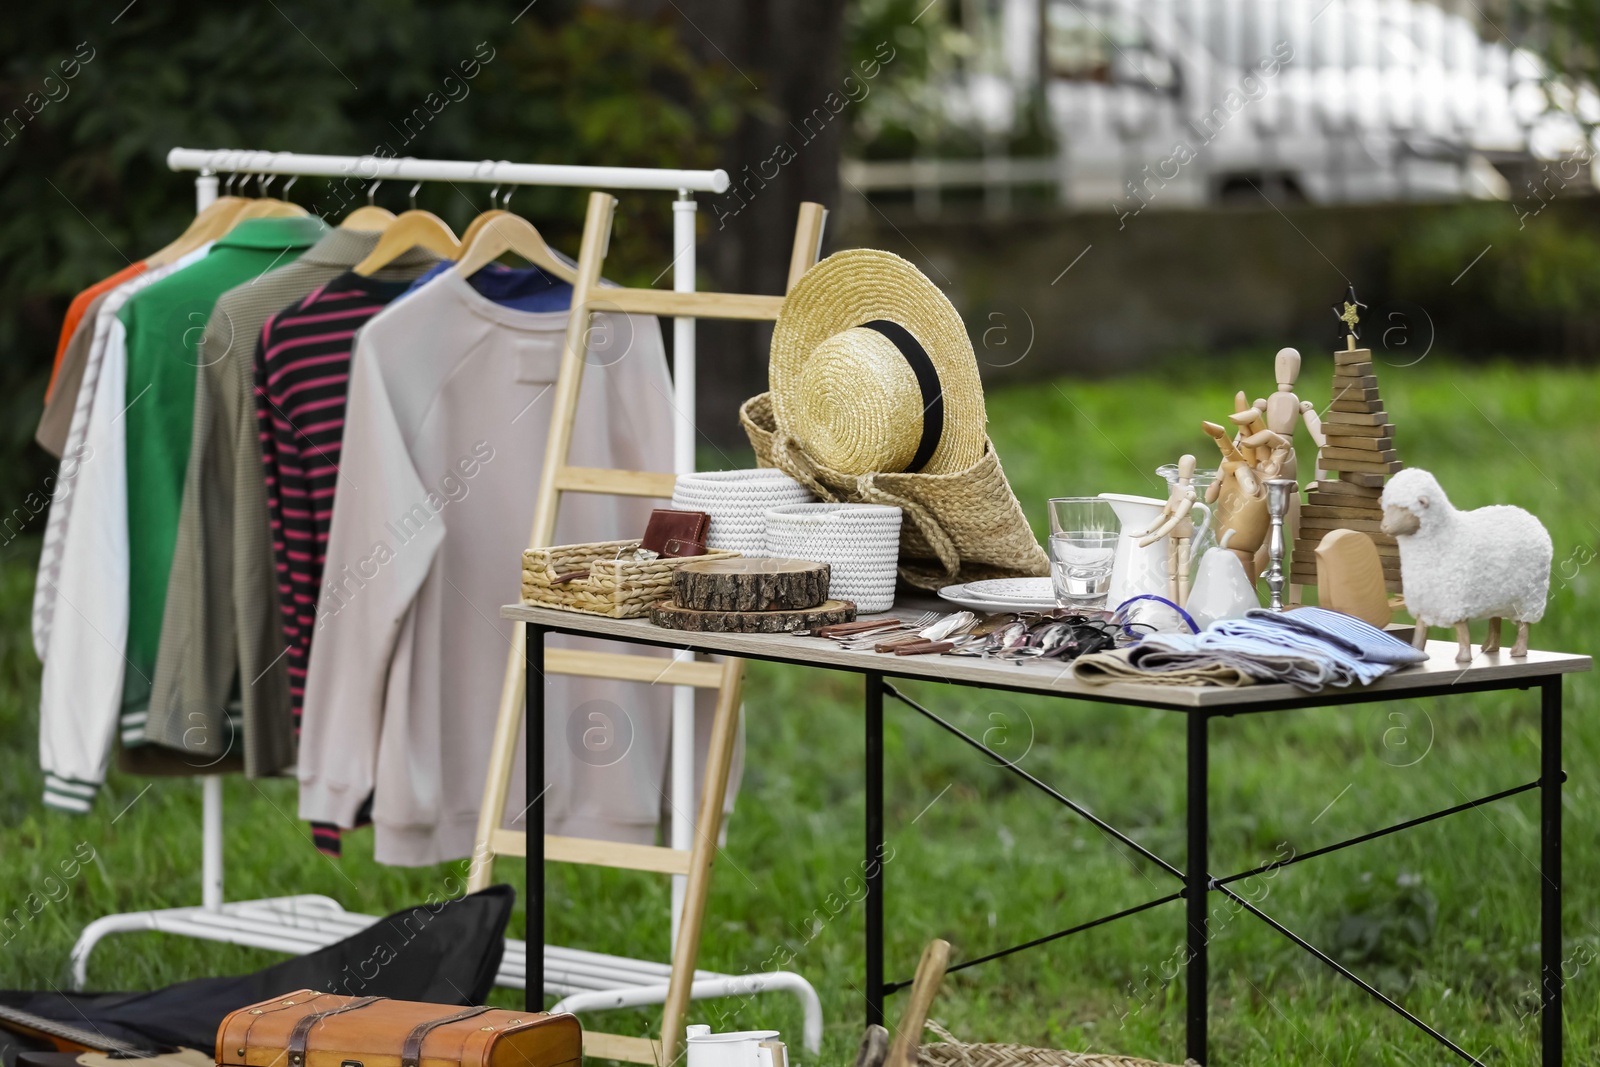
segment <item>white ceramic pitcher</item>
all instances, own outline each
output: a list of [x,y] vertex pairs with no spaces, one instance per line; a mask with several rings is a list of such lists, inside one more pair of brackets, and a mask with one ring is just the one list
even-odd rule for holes
[[[1169,537],[1164,537],[1145,547],[1140,547],[1140,531],[1147,531],[1158,523],[1166,502],[1155,498],[1103,492],[1099,497],[1111,505],[1119,520],[1121,533],[1116,549],[1106,607],[1113,610],[1128,598],[1144,594],[1168,596],[1168,567]],[[1193,506],[1204,514],[1197,525],[1192,544],[1200,544],[1209,530],[1212,513],[1206,504],[1197,500]]]
[[686,1029],[687,1067],[785,1067],[786,1061],[785,1048],[776,1030],[762,1030],[713,1034],[708,1025],[689,1025]]

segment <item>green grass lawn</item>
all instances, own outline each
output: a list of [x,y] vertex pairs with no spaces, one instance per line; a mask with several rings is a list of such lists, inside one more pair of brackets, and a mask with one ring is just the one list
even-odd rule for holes
[[[1538,795],[1532,794],[1292,867],[1244,888],[1285,925],[1329,950],[1488,1063],[1536,1063]],[[862,1028],[862,908],[857,904],[862,825],[860,685],[855,677],[752,664],[747,685],[747,773],[712,891],[701,966],[733,973],[758,969],[784,945],[822,995],[828,1025],[823,1063],[850,1063]],[[908,978],[924,941],[944,936],[963,960],[1171,891],[1170,879],[893,701],[887,736],[887,919],[890,978]],[[1537,777],[1537,693],[1516,692],[1272,714],[1215,723],[1211,789],[1214,871],[1239,870],[1272,859],[1285,845],[1301,852]],[[195,782],[114,776],[89,817],[70,817],[41,807],[35,724],[38,672],[27,632],[36,542],[14,542],[0,564],[0,905],[9,914],[32,892],[50,899],[0,950],[0,987],[65,987],[69,948],[84,924],[102,913],[198,901],[200,790]],[[1464,366],[1434,356],[1410,368],[1378,368],[1405,462],[1433,470],[1459,507],[1515,502],[1541,515],[1555,542],[1556,576],[1547,619],[1532,630],[1535,647],[1589,652],[1595,642],[1600,541],[1600,374],[1527,365]],[[961,1037],[1182,1059],[1181,905],[1174,904],[951,977],[932,1014]],[[1153,468],[1187,450],[1213,460],[1197,422],[1230,412],[1232,391],[1271,388],[1269,356],[1177,365],[1158,377],[1009,387],[988,396],[991,431],[1018,495],[1037,526],[1046,496],[1115,491],[1162,494]],[[1183,862],[1183,719],[1178,715],[916,684],[907,690],[1173,862]],[[1456,1062],[1446,1051],[1245,913],[1220,920],[1212,953],[1213,1064],[1410,1065]],[[228,896],[321,892],[376,914],[429,896],[452,871],[384,869],[370,861],[370,836],[355,834],[337,863],[312,851],[290,782],[227,781]],[[1567,682],[1565,850],[1568,1063],[1591,1063],[1600,1052],[1600,845],[1597,841],[1600,686],[1587,674]],[[548,923],[552,940],[597,950],[667,958],[665,879],[552,867]],[[264,965],[275,955],[147,933],[105,941],[90,966],[92,987],[134,989]],[[800,1014],[785,997],[770,995],[697,1005],[696,1016],[721,1028],[779,1027],[797,1046]],[[659,1018],[641,1010],[585,1020],[608,1029],[641,1033]],[[1308,358],[1302,397],[1326,400],[1327,359]],[[86,843],[96,858],[65,884],[45,880]]]

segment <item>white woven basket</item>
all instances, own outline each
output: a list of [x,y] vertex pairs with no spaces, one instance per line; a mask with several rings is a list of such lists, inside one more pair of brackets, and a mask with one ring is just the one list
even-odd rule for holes
[[737,552],[747,556],[766,556],[766,512],[773,507],[812,501],[816,499],[807,489],[788,475],[773,469],[749,469],[685,474],[677,478],[672,504],[675,509],[706,512],[710,516],[707,549]]
[[831,571],[829,598],[854,601],[860,613],[888,610],[893,605],[902,517],[900,508],[871,504],[827,503],[803,503],[775,507],[766,513],[766,554],[775,557],[801,559],[830,564]]

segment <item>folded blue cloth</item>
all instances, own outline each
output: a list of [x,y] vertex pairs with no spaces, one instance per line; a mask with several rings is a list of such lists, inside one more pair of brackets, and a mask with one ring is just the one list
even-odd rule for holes
[[1168,674],[1226,666],[1256,681],[1289,683],[1310,692],[1329,686],[1347,686],[1359,680],[1359,675],[1336,657],[1308,641],[1304,648],[1273,639],[1275,635],[1225,634],[1210,630],[1199,634],[1163,633],[1150,634],[1126,651],[1128,664],[1151,675]]
[[1426,661],[1428,654],[1353,616],[1311,605],[1280,613],[1262,609],[1250,611],[1246,618],[1268,620],[1329,641],[1367,662],[1406,665]]
[[1263,609],[1249,612],[1246,618],[1218,622],[1200,634],[1152,633],[1127,651],[1127,663],[1144,672],[1160,674],[1218,665],[1230,667],[1258,681],[1287,683],[1312,693],[1326,686],[1344,687],[1355,684],[1369,684],[1406,665],[1426,660],[1427,654],[1354,617],[1312,606],[1282,613]]
[[[1252,615],[1246,618],[1218,622],[1200,636],[1208,640],[1207,648],[1243,648],[1246,641],[1250,649],[1274,648],[1282,652],[1294,652],[1322,663],[1328,675],[1327,684],[1339,686],[1369,683],[1394,670],[1394,665],[1367,661],[1340,645],[1306,631]],[[1294,678],[1281,678],[1296,684],[1302,684]]]

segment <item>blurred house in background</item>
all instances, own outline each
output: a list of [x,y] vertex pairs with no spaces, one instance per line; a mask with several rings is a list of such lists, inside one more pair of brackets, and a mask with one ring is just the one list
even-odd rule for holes
[[[633,166],[726,167],[734,187],[701,201],[700,269],[707,289],[781,293],[796,205],[810,199],[832,208],[825,248],[878,247],[903,253],[956,301],[990,378],[1123,373],[1236,348],[1322,350],[1332,339],[1329,304],[1355,282],[1397,363],[1423,350],[1486,356],[1593,358],[1600,353],[1600,209],[1582,123],[1600,119],[1600,72],[1597,0],[541,0],[512,18],[488,0],[242,5],[137,4],[108,23],[87,3],[12,5],[8,27],[23,47],[0,79],[10,152],[0,156],[0,428],[0,495],[20,499],[48,473],[31,438],[64,310],[76,292],[182,232],[193,218],[192,188],[163,161],[174,144]],[[739,446],[738,404],[766,387],[767,323],[709,322],[700,325],[702,429],[719,444]],[[655,284],[673,257],[667,215],[645,197],[623,197],[609,274],[627,284]],[[515,202],[556,247],[575,249],[583,218],[582,191],[526,189]],[[96,18],[95,59],[41,111],[42,77],[77,52]],[[419,202],[461,229],[483,203],[445,185],[422,188]],[[496,55],[435,120],[430,107],[465,56]],[[304,181],[294,199],[313,208],[341,202],[329,184]],[[398,210],[407,190],[386,184],[377,202]]]
[[[1472,0],[1110,0],[958,0],[931,5],[927,19],[945,18],[920,100],[868,98],[862,150],[842,163],[844,189],[888,203],[909,196],[924,219],[980,191],[986,215],[1007,214],[1019,189],[1050,196],[1067,209],[1127,212],[1242,202],[1341,204],[1512,199],[1549,161],[1581,161],[1582,180],[1562,182],[1564,195],[1594,190],[1584,124],[1600,120],[1600,99],[1589,85],[1577,90],[1556,78],[1533,48],[1516,45]],[[872,143],[873,124],[924,132],[910,152]]]

